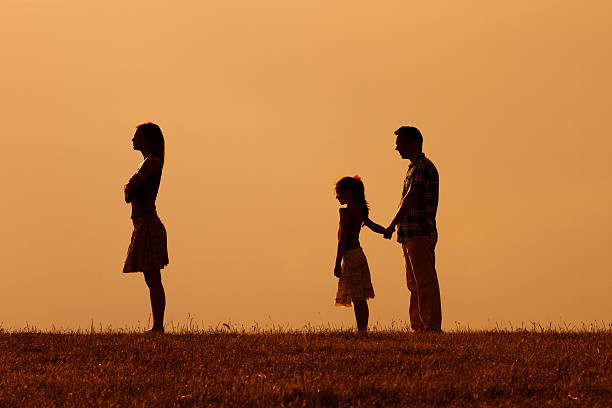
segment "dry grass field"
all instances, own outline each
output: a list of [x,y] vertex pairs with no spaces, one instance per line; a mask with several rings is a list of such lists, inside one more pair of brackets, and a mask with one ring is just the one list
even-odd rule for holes
[[571,332],[548,330],[524,331],[458,331],[442,334],[415,334],[405,331],[376,331],[363,338],[344,331],[323,330],[304,332],[222,330],[160,335],[119,332],[95,333],[43,333],[34,331],[0,332],[0,407],[82,407],[93,406],[116,407],[180,407],[199,406],[222,407],[375,407],[379,406],[518,407],[612,407],[612,328],[602,329]]

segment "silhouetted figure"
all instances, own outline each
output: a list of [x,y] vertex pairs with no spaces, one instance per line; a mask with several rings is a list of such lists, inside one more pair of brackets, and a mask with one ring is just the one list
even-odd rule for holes
[[164,332],[163,323],[166,299],[160,272],[169,262],[168,258],[166,230],[162,222],[157,215],[155,203],[160,183],[164,161],[164,140],[162,132],[156,124],[150,123],[145,123],[138,126],[132,140],[134,150],[139,150],[145,159],[136,172],[124,187],[125,201],[132,205],[132,218],[134,229],[124,267],[123,273],[138,272],[143,272],[145,281],[149,289],[153,318],[152,332]]
[[[338,244],[334,275],[339,278],[335,305],[350,307],[353,303],[358,332],[363,334],[367,332],[369,316],[369,309],[366,301],[375,296],[371,281],[370,273],[366,257],[360,245],[359,236],[361,228],[368,216],[369,211],[368,204],[365,198],[363,181],[357,176],[354,177],[345,177],[338,180],[335,187],[336,197],[341,204],[347,206],[340,209],[340,222],[338,234]],[[385,232],[385,228],[369,222],[377,227],[380,234]]]
[[402,158],[411,160],[405,179],[399,209],[386,231],[385,238],[390,239],[397,226],[397,240],[402,244],[406,268],[407,286],[411,294],[409,311],[412,330],[417,331],[441,332],[441,312],[440,293],[435,264],[435,247],[438,237],[435,219],[438,205],[439,183],[438,171],[435,166],[422,152],[423,137],[416,127],[403,126],[396,130],[396,149]]

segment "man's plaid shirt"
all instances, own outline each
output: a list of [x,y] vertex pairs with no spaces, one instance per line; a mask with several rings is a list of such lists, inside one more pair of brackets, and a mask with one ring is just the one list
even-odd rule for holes
[[436,215],[438,203],[439,187],[439,181],[438,172],[434,164],[421,153],[409,166],[404,183],[402,197],[403,198],[410,188],[418,185],[422,186],[422,191],[420,196],[417,201],[417,206],[409,209],[406,215],[400,219],[397,231],[397,238],[398,242],[404,242],[416,237],[427,236],[435,237],[437,241]]

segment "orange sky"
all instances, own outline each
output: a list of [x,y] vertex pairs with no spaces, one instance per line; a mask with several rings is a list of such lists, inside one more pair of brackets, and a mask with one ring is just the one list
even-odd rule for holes
[[[482,328],[534,322],[578,324],[612,320],[609,293],[612,286],[611,260],[612,146],[607,118],[612,102],[612,5],[607,1],[420,2],[406,1],[129,1],[84,2],[61,0],[4,0],[0,6],[0,99],[3,158],[0,162],[2,232],[0,246],[4,276],[0,291],[0,325],[5,328],[39,327],[86,328],[92,323],[117,328],[147,325],[148,297],[142,276],[120,274],[131,231],[128,206],[123,202],[122,187],[142,159],[129,143],[135,126],[144,121],[158,122],[166,136],[167,158],[157,208],[168,230],[171,264],[163,274],[168,298],[167,327],[186,325],[189,315],[203,328],[225,322],[248,326],[354,325],[352,310],[333,308],[336,280],[332,275],[336,241],[337,207],[331,187],[339,176],[361,174],[375,221],[387,224],[395,212],[407,163],[395,153],[393,131],[403,123],[418,126],[424,134],[424,150],[440,171],[437,264],[442,296],[443,328],[465,327]],[[409,318],[401,247],[365,230],[361,241],[370,264],[376,297],[371,303],[371,322],[386,326]]]

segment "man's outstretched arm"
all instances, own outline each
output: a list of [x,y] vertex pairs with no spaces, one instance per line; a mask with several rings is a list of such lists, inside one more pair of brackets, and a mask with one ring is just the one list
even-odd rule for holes
[[395,230],[397,225],[402,218],[408,213],[409,209],[416,207],[418,198],[420,196],[422,189],[422,185],[418,184],[410,187],[408,191],[404,196],[401,201],[400,205],[396,214],[389,225],[386,230],[385,238],[390,239],[392,234]]

